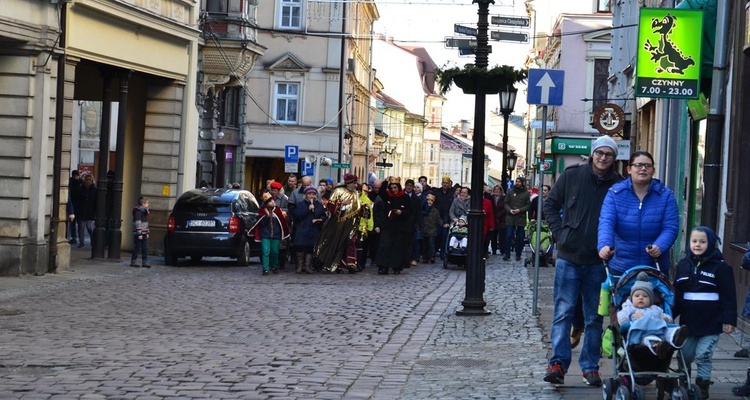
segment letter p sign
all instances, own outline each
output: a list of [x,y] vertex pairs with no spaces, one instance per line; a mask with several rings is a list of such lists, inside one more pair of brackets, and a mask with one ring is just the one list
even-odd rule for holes
[[297,163],[299,159],[299,147],[295,145],[286,145],[285,148],[285,162],[290,163]]

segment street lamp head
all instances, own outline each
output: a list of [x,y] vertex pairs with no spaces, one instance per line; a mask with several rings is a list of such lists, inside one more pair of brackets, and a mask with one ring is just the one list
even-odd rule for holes
[[517,89],[512,85],[507,85],[504,89],[500,91],[499,95],[500,99],[500,112],[506,117],[512,113],[514,108],[517,93]]
[[508,168],[509,171],[513,171],[515,169],[518,156],[516,155],[514,151],[511,150],[507,156]]

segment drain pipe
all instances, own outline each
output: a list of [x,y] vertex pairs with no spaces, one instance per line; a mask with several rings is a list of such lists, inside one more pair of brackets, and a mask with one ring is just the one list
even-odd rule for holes
[[65,95],[65,79],[66,57],[64,46],[65,40],[66,2],[60,2],[60,37],[58,41],[58,45],[62,52],[58,58],[57,71],[56,97],[55,118],[55,131],[53,155],[52,207],[50,219],[51,224],[48,245],[48,258],[47,273],[53,273],[57,272],[58,262],[58,229],[60,221],[60,188],[62,179],[60,175],[62,168],[63,119]]
[[725,117],[725,80],[727,65],[727,41],[729,26],[729,9],[730,5],[727,0],[717,0],[717,23],[712,80],[712,87],[710,101],[710,109],[707,121],[706,141],[705,145],[706,151],[704,167],[704,186],[703,203],[701,217],[701,224],[718,231],[718,218],[722,163],[722,142]]

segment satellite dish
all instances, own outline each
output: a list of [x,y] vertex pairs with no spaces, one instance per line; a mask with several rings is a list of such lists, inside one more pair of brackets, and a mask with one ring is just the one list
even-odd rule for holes
[[317,161],[317,157],[315,155],[311,154],[305,157],[305,161],[309,164],[313,164]]

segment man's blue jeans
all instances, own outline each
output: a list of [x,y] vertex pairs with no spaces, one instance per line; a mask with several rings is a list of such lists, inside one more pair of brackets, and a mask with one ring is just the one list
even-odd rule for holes
[[506,225],[506,245],[505,249],[507,250],[506,256],[510,256],[513,251],[515,250],[516,257],[520,257],[523,251],[524,246],[525,234],[525,228],[522,226],[518,226]]
[[579,364],[583,372],[598,371],[599,366],[603,318],[597,313],[601,283],[606,279],[606,271],[601,263],[586,265],[578,265],[558,257],[556,267],[554,285],[554,312],[550,336],[553,353],[549,364],[560,363],[566,373],[572,360],[572,352],[569,335],[576,305],[581,294],[585,326],[585,333],[579,359]]

